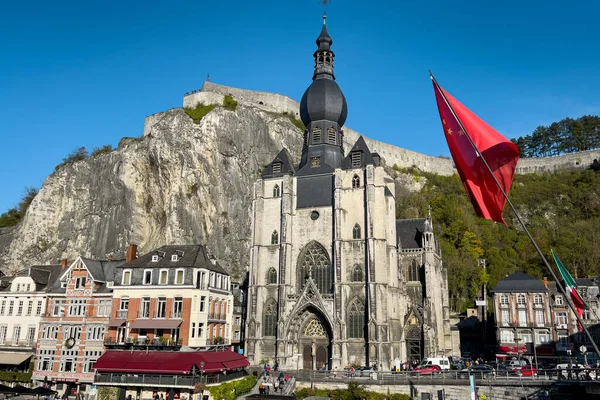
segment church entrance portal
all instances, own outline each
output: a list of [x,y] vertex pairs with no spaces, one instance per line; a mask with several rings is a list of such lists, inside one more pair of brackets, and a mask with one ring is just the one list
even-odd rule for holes
[[421,329],[414,325],[410,326],[406,334],[406,341],[408,361],[412,363],[415,362],[420,362],[422,358],[422,340]]
[[314,313],[308,312],[303,319],[305,321],[300,332],[300,346],[302,353],[302,363],[303,369],[309,370],[330,369],[329,360],[331,352],[331,340],[329,331],[326,327],[326,323]]

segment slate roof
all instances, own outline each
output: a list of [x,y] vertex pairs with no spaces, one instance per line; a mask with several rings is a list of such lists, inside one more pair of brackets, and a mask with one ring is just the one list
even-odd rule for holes
[[499,281],[495,287],[491,292],[494,293],[534,293],[547,292],[548,290],[541,281],[522,272],[517,272]]
[[[266,168],[262,175],[263,178],[272,177],[277,177],[288,174],[292,174],[293,175],[296,171],[295,167],[293,163],[292,158],[287,149],[283,148],[277,155],[271,163]],[[281,171],[273,174],[273,164],[278,162],[282,163]]]
[[424,230],[426,218],[417,218],[415,219],[404,219],[396,221],[396,233],[398,246],[402,249],[415,249],[422,248],[422,234]]
[[372,154],[365,141],[362,134],[355,143],[352,148],[347,154],[347,155],[342,161],[342,169],[351,169],[357,167],[352,167],[352,159],[351,157],[353,152],[358,151],[362,151],[361,164],[361,168],[363,168],[367,165],[375,165],[375,161]]
[[[115,273],[117,267],[125,263],[125,259],[117,260],[97,260],[81,257],[81,261],[85,264],[91,276],[94,281],[104,283],[96,289],[93,293],[112,293],[112,288],[107,287],[107,282],[114,281]],[[57,274],[57,279],[54,280],[52,284],[48,286],[48,291],[55,293],[66,293],[66,288],[61,287],[61,278],[66,270],[67,269],[61,270]]]
[[[166,245],[147,253],[136,259],[126,264],[120,266],[124,268],[183,268],[187,267],[202,268],[226,275],[231,275],[217,262],[213,263],[209,257],[204,246],[198,244],[194,245]],[[152,261],[152,255],[159,255],[159,260],[155,262]],[[179,257],[178,261],[170,261],[176,253]]]
[[30,276],[36,285],[36,291],[44,291],[50,289],[50,288],[59,275],[61,270],[61,264],[58,265],[36,265],[19,270],[12,277],[4,277],[1,285],[0,283],[0,290],[8,289],[13,279],[17,277]]

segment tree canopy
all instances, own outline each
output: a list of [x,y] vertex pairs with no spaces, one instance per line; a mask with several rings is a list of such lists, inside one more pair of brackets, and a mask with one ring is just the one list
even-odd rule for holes
[[518,147],[522,157],[541,157],[552,156],[588,150],[600,149],[600,117],[591,115],[587,115],[576,119],[566,118],[558,122],[553,123],[548,126],[538,126],[531,135],[517,138],[512,140]]
[[[491,289],[500,280],[513,272],[522,271],[539,279],[550,274],[509,207],[505,208],[504,217],[509,227],[476,217],[458,176],[445,177],[426,173],[419,173],[428,180],[421,191],[397,198],[397,218],[414,218],[425,215],[430,204],[435,234],[441,246],[444,265],[448,268],[450,296],[453,309],[459,312],[471,306],[482,284],[487,283]],[[591,169],[538,174],[516,175],[509,196],[547,259],[551,261],[550,248],[554,249],[574,277],[582,277],[600,274],[600,183],[600,173]],[[487,268],[486,273],[478,264],[478,258],[486,258]]]

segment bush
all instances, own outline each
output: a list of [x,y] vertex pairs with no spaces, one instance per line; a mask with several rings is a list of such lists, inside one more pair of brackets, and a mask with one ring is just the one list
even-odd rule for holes
[[23,218],[30,204],[37,194],[38,190],[34,188],[26,188],[21,200],[17,206],[12,208],[8,210],[4,213],[0,215],[0,227],[8,227],[13,226],[19,223]]
[[225,95],[223,101],[223,107],[227,110],[231,111],[235,111],[237,107],[238,103],[238,102],[228,95]]
[[109,144],[110,145],[105,145],[101,147],[95,147],[90,156],[90,157],[94,157],[101,154],[104,154],[112,152],[113,150],[112,146]]
[[78,148],[64,158],[62,162],[55,167],[55,171],[56,171],[62,167],[76,162],[84,160],[88,158],[88,152],[86,148],[82,146]]
[[309,396],[328,397],[333,400],[354,400],[358,399],[375,400],[410,400],[410,396],[403,394],[385,394],[377,392],[368,391],[361,385],[355,382],[350,382],[347,389],[314,389],[306,388],[296,391],[297,400],[301,400]]
[[200,103],[194,108],[185,108],[184,110],[186,114],[192,118],[194,123],[199,124],[199,123],[203,117],[213,110],[217,106],[212,104],[206,105]]
[[233,381],[226,382],[216,386],[210,386],[209,389],[212,399],[235,400],[239,396],[249,393],[256,384],[257,380],[256,376],[249,376],[242,379]]
[[9,382],[19,382],[28,383],[31,381],[32,371],[33,373],[34,364],[30,363],[28,372],[18,372],[4,371],[0,371],[0,381]]
[[98,395],[97,399],[100,400],[112,400],[120,398],[120,389],[116,387],[100,386],[98,389]]

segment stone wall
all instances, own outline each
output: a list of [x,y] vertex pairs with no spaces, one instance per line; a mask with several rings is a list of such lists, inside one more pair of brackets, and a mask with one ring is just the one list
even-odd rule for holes
[[[415,377],[407,382],[392,384],[384,384],[370,383],[358,379],[354,381],[363,385],[365,390],[387,394],[403,394],[410,395],[415,399],[425,399],[429,393],[431,400],[442,398],[446,400],[464,400],[470,398],[470,388],[468,380],[458,382],[454,381],[445,383],[440,379],[436,379],[436,383],[427,381],[431,380],[426,377],[419,379]],[[476,382],[476,389],[479,396],[485,395],[487,399],[502,400],[513,400],[525,398],[530,399],[547,399],[546,392],[553,383],[546,381],[538,382],[534,385],[528,385],[533,382],[527,382],[523,385],[518,382],[512,383],[494,380],[487,382]],[[331,389],[347,389],[348,382],[321,382],[297,381],[296,386],[297,390],[304,388]]]
[[[200,92],[189,94],[183,97],[183,107],[195,107],[197,103],[212,104],[221,104],[225,95],[231,95],[237,102],[275,113],[287,113],[299,119],[299,103],[285,95],[234,88],[209,82],[205,82]],[[423,171],[446,176],[456,173],[452,159],[430,156],[364,137],[371,151],[379,153],[382,158],[389,167],[396,165],[401,168],[416,167]],[[516,173],[523,174],[541,172],[549,172],[566,169],[584,169],[589,167],[595,158],[600,160],[600,150],[595,150],[553,157],[531,158],[521,158],[517,166]],[[346,151],[350,149],[361,134],[351,129],[344,127],[344,147]],[[146,127],[153,122],[151,116],[146,118],[145,134],[150,130]]]

